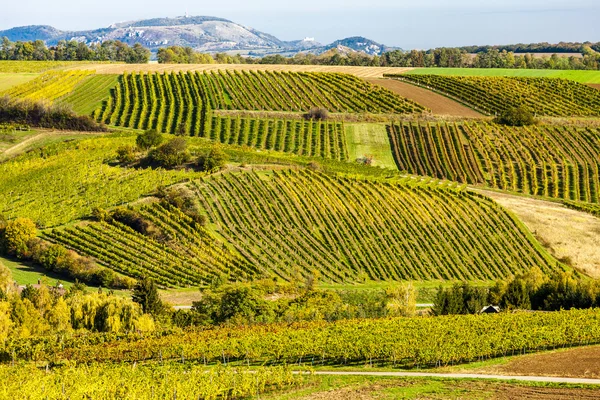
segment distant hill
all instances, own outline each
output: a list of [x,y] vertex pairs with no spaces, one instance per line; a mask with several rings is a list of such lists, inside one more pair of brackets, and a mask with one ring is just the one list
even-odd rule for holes
[[352,37],[336,41],[329,45],[327,45],[315,50],[321,53],[336,49],[342,54],[346,54],[350,52],[361,52],[370,55],[380,55],[385,52],[393,49],[369,39],[359,36],[357,37]]
[[102,42],[108,40],[118,40],[131,45],[139,43],[155,52],[161,47],[170,46],[188,46],[203,52],[236,52],[259,55],[264,54],[291,54],[308,51],[317,54],[321,54],[335,48],[342,49],[346,52],[363,52],[370,55],[380,54],[388,47],[362,37],[355,37],[339,40],[329,45],[325,46],[311,38],[293,41],[282,41],[274,36],[236,23],[223,18],[204,16],[183,16],[172,18],[161,18],[115,23],[106,28],[84,31],[62,31],[49,26],[27,26],[14,28],[0,32],[0,38],[5,36],[12,41],[44,40],[48,45],[54,45],[61,40],[75,40],[89,44]]

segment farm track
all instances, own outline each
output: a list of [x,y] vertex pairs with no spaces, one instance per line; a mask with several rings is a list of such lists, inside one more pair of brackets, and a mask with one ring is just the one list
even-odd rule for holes
[[200,72],[224,70],[235,71],[267,71],[290,72],[325,72],[344,73],[353,75],[363,78],[381,78],[385,74],[396,74],[403,73],[413,68],[381,67],[328,66],[312,65],[283,65],[231,64],[98,64],[94,65],[76,66],[64,70],[75,70],[80,69],[95,70],[97,74],[118,74],[140,72],[177,72],[196,71]]
[[408,83],[402,82],[398,80],[374,78],[365,78],[370,83],[381,86],[401,96],[412,100],[421,105],[431,109],[432,113],[436,115],[445,115],[477,118],[484,117],[484,115],[453,100],[429,90],[424,89]]
[[13,146],[8,148],[0,153],[0,159],[10,157],[18,154],[25,149],[30,145],[34,143],[50,137],[77,135],[94,135],[105,134],[103,133],[92,133],[88,132],[84,133],[80,132],[74,132],[70,131],[60,132],[48,131],[50,132],[42,132],[30,137],[19,143],[18,143]]

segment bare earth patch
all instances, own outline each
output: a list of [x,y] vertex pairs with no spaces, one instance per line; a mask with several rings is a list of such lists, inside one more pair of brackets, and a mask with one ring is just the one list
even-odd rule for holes
[[490,191],[480,191],[511,211],[521,219],[530,230],[538,239],[556,258],[560,259],[580,271],[594,278],[600,278],[600,219],[586,213],[572,210],[558,203]]
[[585,378],[600,378],[600,346],[594,346],[592,347],[583,347],[546,353],[521,356],[514,359],[505,364],[485,368],[477,372],[498,374],[515,375],[551,376],[562,377]]
[[589,84],[589,86],[590,86],[599,90],[600,90],[600,84]]
[[411,84],[392,79],[377,79],[371,78],[366,80],[371,83],[379,85],[384,87],[403,97],[410,99],[432,110],[432,113],[438,115],[444,115],[468,117],[483,117],[483,115],[453,100],[426,89],[421,88]]

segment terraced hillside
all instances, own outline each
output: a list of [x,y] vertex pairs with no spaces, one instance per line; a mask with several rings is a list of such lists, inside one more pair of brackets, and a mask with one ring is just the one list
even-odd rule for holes
[[411,173],[471,184],[483,184],[500,189],[548,197],[596,203],[600,202],[600,129],[542,125],[522,128],[513,128],[493,124],[468,122],[447,124],[439,123],[422,124],[405,122],[390,124],[388,131],[398,169]]
[[[253,271],[267,277],[275,276],[288,280],[299,274],[306,275],[318,271],[323,280],[333,282],[353,282],[365,279],[382,280],[414,279],[418,280],[445,279],[488,280],[510,275],[534,266],[550,271],[559,267],[512,216],[487,198],[454,189],[405,184],[389,184],[330,176],[312,172],[285,171],[265,173],[228,173],[215,175],[191,184],[216,233],[246,261],[238,269],[230,268],[230,277],[242,279]],[[133,233],[118,226],[109,229],[97,224],[54,231],[49,236],[84,253],[97,257],[105,264],[123,272],[138,276],[147,273],[162,283],[176,284],[177,280],[167,275],[171,271],[194,271],[187,260],[165,251],[154,256],[140,238],[127,242]],[[174,241],[172,248],[179,254],[187,254],[193,242],[200,249],[198,254],[217,245],[201,246],[198,232],[180,216],[161,215],[159,222],[145,210],[144,215],[162,227],[164,222],[173,225],[166,232]],[[197,283],[208,278],[200,274],[181,281]],[[225,271],[217,265],[211,271]],[[161,247],[147,240],[148,246]]]
[[209,133],[207,136],[212,140],[228,144],[247,146],[263,149],[295,153],[299,155],[328,158],[343,161],[348,159],[348,153],[343,123],[336,122],[308,121],[299,120],[244,118],[238,118],[213,116],[210,121]]
[[558,116],[562,117],[577,116],[600,116],[600,92],[586,85],[564,79],[511,77],[479,77],[403,74],[392,77],[437,91],[457,99],[479,111],[492,115],[501,113],[507,108],[525,105],[539,116]]
[[182,133],[203,136],[206,131],[207,114],[209,109],[234,110],[307,111],[312,107],[323,107],[333,112],[411,113],[424,111],[422,107],[387,90],[369,84],[351,75],[334,74],[218,71],[209,73],[133,74],[123,75],[109,100],[95,114],[97,119],[111,125],[145,129],[154,128],[167,133]]

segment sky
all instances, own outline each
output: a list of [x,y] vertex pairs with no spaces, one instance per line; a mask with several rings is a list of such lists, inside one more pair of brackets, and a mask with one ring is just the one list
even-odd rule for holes
[[173,17],[186,14],[222,17],[273,35],[283,40],[294,40],[312,37],[324,44],[350,36],[363,36],[384,44],[405,49],[424,49],[449,46],[571,41],[600,41],[600,0],[411,0],[309,0],[290,2],[279,0],[229,0],[225,1],[187,0],[154,1],[150,0],[104,0],[100,1],[46,0],[0,0],[4,4],[0,5],[0,30],[27,25],[50,25],[62,30],[89,30],[107,26],[115,22],[160,17]]

